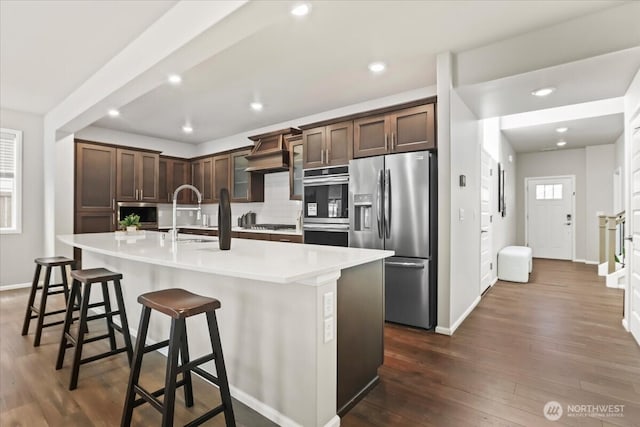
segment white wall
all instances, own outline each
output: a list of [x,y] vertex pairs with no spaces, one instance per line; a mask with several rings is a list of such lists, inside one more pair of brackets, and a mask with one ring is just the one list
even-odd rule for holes
[[525,194],[524,181],[525,177],[536,177],[566,175],[576,175],[576,191],[575,234],[576,249],[573,260],[591,262],[595,263],[598,259],[598,237],[597,212],[613,213],[613,175],[616,165],[616,151],[614,143],[577,149],[562,150],[532,153],[523,153],[518,155],[517,160],[516,206],[517,210],[517,238],[518,244],[525,244],[525,221],[524,200]]
[[[56,168],[55,173],[56,177],[55,182],[55,235],[73,234],[74,230],[74,176],[75,168],[73,164],[74,154],[74,135],[72,134],[56,142],[55,146],[56,160]],[[67,245],[60,243],[56,238],[55,245],[55,254],[62,256],[73,257],[73,249]]]
[[[454,330],[460,323],[479,298],[480,266],[480,217],[479,213],[480,183],[477,178],[480,174],[480,159],[481,135],[479,121],[454,90],[451,94],[451,232],[450,312],[450,328]],[[467,186],[459,187],[458,175],[467,175]]]
[[506,211],[504,218],[498,211],[498,204],[497,200],[498,190],[498,180],[497,167],[495,170],[492,181],[492,188],[495,192],[491,209],[493,217],[493,237],[492,241],[493,255],[493,261],[492,280],[497,279],[497,255],[499,250],[507,246],[515,245],[517,240],[516,231],[517,216],[516,199],[516,155],[509,141],[500,132],[499,155],[498,162],[501,164],[505,172],[505,185],[504,196]]
[[109,144],[129,146],[144,149],[160,151],[162,155],[187,158],[196,157],[196,145],[164,139],[134,134],[100,127],[90,126],[79,131],[75,135],[76,138],[97,142],[109,143]]
[[616,167],[616,148],[614,144],[606,144],[608,145],[590,146],[585,148],[586,157],[586,164],[585,168],[586,176],[586,188],[585,211],[586,217],[585,228],[585,239],[586,247],[585,260],[591,262],[598,262],[599,258],[599,228],[597,216],[600,212],[611,215],[615,214],[613,207],[613,174]]
[[520,153],[517,158],[516,167],[517,179],[516,186],[517,240],[519,245],[525,245],[525,211],[524,202],[525,192],[524,181],[525,177],[534,177],[568,175],[576,175],[576,211],[575,215],[576,245],[576,252],[573,258],[584,260],[586,255],[585,247],[586,243],[585,235],[586,177],[585,171],[586,157],[584,149],[568,149],[554,151],[530,153]]
[[42,168],[43,160],[42,144],[43,136],[43,117],[31,114],[2,109],[0,113],[0,127],[21,130],[23,134],[22,207],[22,232],[18,234],[6,234],[0,235],[0,287],[10,285],[27,283],[31,281],[35,267],[33,260],[38,257],[43,256],[43,214],[44,210],[43,195],[43,172]]

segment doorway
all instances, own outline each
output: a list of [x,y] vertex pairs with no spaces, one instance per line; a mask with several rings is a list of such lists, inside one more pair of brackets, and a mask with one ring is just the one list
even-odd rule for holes
[[575,176],[559,176],[555,177],[547,177],[525,178],[525,228],[527,245],[532,248],[533,257],[566,260],[573,260],[574,255],[575,217]]
[[483,148],[481,151],[481,170],[480,193],[480,216],[481,220],[480,241],[480,294],[484,293],[493,282],[493,276],[492,271],[493,267],[492,234],[492,190],[492,158]]

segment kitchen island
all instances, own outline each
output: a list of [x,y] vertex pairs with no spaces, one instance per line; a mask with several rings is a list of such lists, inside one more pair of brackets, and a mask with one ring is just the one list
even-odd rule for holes
[[[338,426],[340,421],[337,414],[377,381],[377,369],[383,362],[384,280],[383,259],[394,254],[390,251],[372,250],[237,239],[232,240],[231,251],[220,251],[216,238],[182,235],[176,243],[158,232],[146,232],[136,235],[101,233],[58,236],[60,241],[82,250],[82,268],[103,267],[123,274],[123,295],[131,329],[137,328],[141,308],[136,299],[141,293],[176,287],[219,299],[223,307],[217,312],[232,396],[282,426]],[[195,318],[188,323],[189,345],[194,358],[210,351],[204,319]],[[169,336],[169,319],[158,316],[151,320],[148,340],[160,341]]]

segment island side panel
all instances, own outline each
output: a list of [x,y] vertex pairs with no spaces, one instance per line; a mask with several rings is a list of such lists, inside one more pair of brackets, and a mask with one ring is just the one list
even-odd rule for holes
[[339,415],[343,415],[378,382],[378,368],[384,363],[384,262],[380,260],[343,270],[337,286],[337,309],[338,327],[337,332],[338,342],[337,353],[338,357],[337,376],[337,406]]
[[[222,306],[217,313],[225,360],[233,397],[280,425],[323,426],[336,418],[336,339],[324,344],[322,320],[322,294],[336,291],[337,274],[315,286],[297,283],[281,284],[229,277],[137,262],[82,250],[84,268],[103,267],[123,274],[122,289],[132,334],[136,336],[141,309],[136,297],[143,293],[170,288],[182,288],[198,294],[214,297],[221,301]],[[211,351],[204,315],[187,319],[188,338],[192,360]],[[169,336],[170,318],[154,313],[151,318],[147,344],[163,340]],[[215,373],[212,362],[204,368]]]

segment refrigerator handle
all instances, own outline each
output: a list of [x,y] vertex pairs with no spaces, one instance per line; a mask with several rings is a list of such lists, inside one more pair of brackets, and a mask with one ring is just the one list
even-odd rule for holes
[[383,201],[382,197],[383,179],[383,171],[379,169],[378,174],[376,192],[377,192],[376,197],[377,222],[378,233],[379,239],[384,237],[383,225],[382,220],[383,220],[382,216],[382,212],[383,208],[382,205]]
[[390,209],[391,200],[390,177],[390,173],[389,169],[385,170],[384,195],[384,205],[385,237],[390,239],[391,207]]

